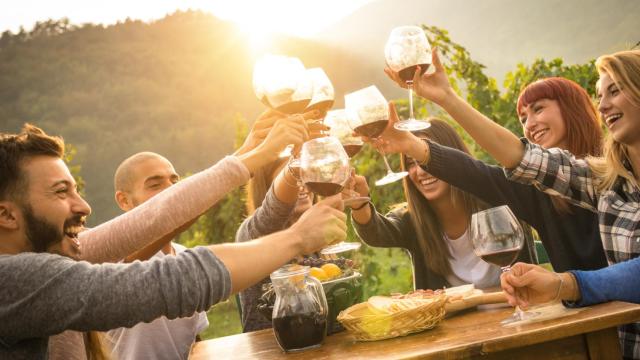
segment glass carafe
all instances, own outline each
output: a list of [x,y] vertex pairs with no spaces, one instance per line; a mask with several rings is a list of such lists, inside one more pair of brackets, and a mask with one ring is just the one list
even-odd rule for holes
[[270,275],[276,295],[273,311],[272,321],[274,333],[281,348],[286,352],[300,351],[320,346],[326,335],[328,307],[324,291],[320,282],[309,275],[309,267],[297,265],[286,265]]

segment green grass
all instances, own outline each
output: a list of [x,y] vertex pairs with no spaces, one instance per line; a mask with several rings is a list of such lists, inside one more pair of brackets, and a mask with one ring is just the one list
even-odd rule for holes
[[[409,257],[402,249],[392,249],[374,248],[364,245],[354,259],[360,263],[360,268],[364,278],[363,287],[364,299],[377,294],[388,294],[392,292],[406,292],[412,290],[412,265]],[[199,335],[203,340],[238,334],[242,332],[239,314],[234,296],[228,300],[218,304],[211,308],[207,313],[210,326]]]

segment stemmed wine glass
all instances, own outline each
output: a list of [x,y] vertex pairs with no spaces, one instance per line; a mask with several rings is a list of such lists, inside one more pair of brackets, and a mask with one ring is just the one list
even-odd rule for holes
[[[322,122],[329,109],[333,106],[335,98],[335,92],[332,83],[322,68],[312,68],[306,70],[305,76],[312,86],[312,96],[310,101],[304,111],[305,113],[310,111],[317,110],[319,111],[321,115],[318,119],[318,122]],[[299,173],[300,164],[299,157],[296,155],[291,158],[288,165],[295,175]]]
[[312,85],[312,97],[304,112],[315,110],[319,110],[324,116],[334,104],[335,97],[335,93],[333,85],[327,75],[322,68],[311,68],[306,71],[306,75],[309,79]]
[[398,72],[400,77],[407,85],[409,92],[409,108],[410,112],[409,119],[399,121],[394,125],[397,130],[414,131],[428,128],[430,124],[428,121],[416,120],[414,116],[413,101],[413,77],[418,65],[421,69],[420,76],[427,70],[431,63],[431,47],[422,28],[415,26],[401,26],[393,29],[385,46],[385,58],[388,66],[394,71]]
[[353,135],[353,129],[355,122],[353,113],[343,109],[336,109],[328,112],[325,118],[324,123],[330,128],[329,132],[329,136],[333,136],[339,140],[350,159],[357,154],[362,148],[364,144],[363,140],[359,137]]
[[[253,78],[253,85],[254,91],[259,100],[267,106],[282,113],[289,114],[303,113],[312,98],[313,86],[304,66],[301,61],[297,58],[278,55],[266,54],[259,58],[254,65]],[[280,155],[280,157],[290,157],[292,147],[288,146]]]
[[[336,138],[342,145],[350,160],[360,151],[364,144],[363,140],[359,137],[353,135],[352,124],[354,120],[354,114],[344,109],[335,110],[329,111],[326,116],[324,122],[330,128],[329,132],[329,136]],[[345,200],[345,205],[349,206],[352,204],[370,200],[369,197],[362,196],[354,190],[350,190],[350,198]]]
[[[389,121],[389,107],[387,101],[379,90],[373,85],[366,88],[345,95],[345,101],[346,109],[355,115],[351,124],[354,131],[360,135],[375,139],[383,133]],[[396,173],[392,171],[390,166],[383,151],[378,149],[384,161],[387,173],[383,178],[374,182],[378,186],[386,185],[399,180],[408,175],[406,171]]]
[[[519,222],[513,214],[508,206],[505,205],[487,209],[473,214],[471,219],[470,234],[473,244],[475,254],[487,262],[500,266],[503,273],[510,271],[511,266],[516,259],[524,243],[524,234]],[[538,313],[532,312],[524,312],[517,306],[512,316],[502,321],[504,325],[523,320],[532,318],[538,315]]]
[[[301,171],[300,173],[302,181],[309,190],[320,196],[331,196],[341,193],[350,176],[350,171],[349,158],[338,140],[332,137],[323,137],[310,140],[303,144],[300,156]],[[330,254],[352,250],[359,248],[362,244],[350,242],[342,242],[325,248],[320,252],[323,254]]]

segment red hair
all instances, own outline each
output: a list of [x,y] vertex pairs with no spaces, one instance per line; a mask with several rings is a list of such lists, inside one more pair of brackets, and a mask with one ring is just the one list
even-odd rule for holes
[[534,82],[525,87],[521,92],[517,104],[518,115],[527,106],[541,99],[557,100],[567,132],[566,139],[567,149],[577,157],[582,158],[588,155],[599,156],[602,152],[603,133],[598,115],[589,95],[582,87],[573,81],[562,77],[549,77]]

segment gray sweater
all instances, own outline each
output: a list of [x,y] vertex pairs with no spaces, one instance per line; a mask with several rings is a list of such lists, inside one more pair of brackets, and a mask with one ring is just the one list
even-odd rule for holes
[[120,327],[130,327],[140,322],[149,322],[163,315],[171,319],[190,316],[194,313],[207,310],[210,306],[228,297],[231,289],[230,275],[223,263],[207,248],[196,248],[172,257],[128,264],[112,264],[94,265],[83,261],[79,262],[52,254],[25,253],[16,255],[0,255],[0,343],[0,359],[45,359],[47,355],[47,345],[48,337],[68,329],[80,331],[98,330],[103,331]]
[[[285,229],[292,214],[295,207],[295,203],[289,204],[283,202],[276,198],[272,185],[262,203],[251,216],[245,219],[236,233],[236,242],[245,242]],[[272,327],[270,322],[257,310],[258,300],[262,294],[262,285],[271,282],[268,276],[256,284],[246,289],[239,293],[241,312],[241,320],[244,333],[268,328]]]

